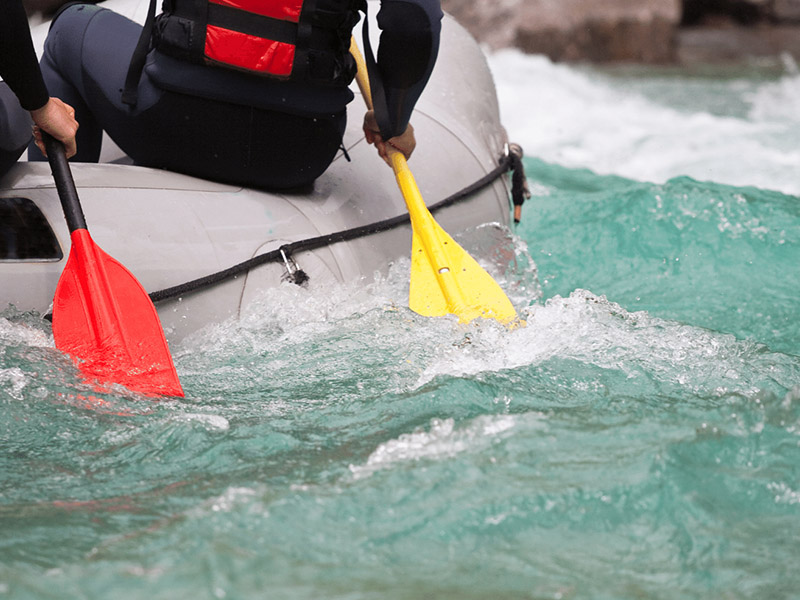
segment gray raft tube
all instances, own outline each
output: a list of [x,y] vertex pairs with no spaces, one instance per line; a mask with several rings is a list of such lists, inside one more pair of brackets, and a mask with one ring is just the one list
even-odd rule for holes
[[[165,171],[133,166],[110,140],[106,140],[101,164],[73,163],[72,170],[92,237],[98,245],[128,268],[151,294],[226,269],[290,243],[364,226],[407,213],[393,174],[364,140],[361,125],[364,104],[354,81],[355,99],[348,108],[350,117],[344,140],[351,162],[341,153],[308,194],[277,194],[216,183]],[[411,118],[419,145],[409,164],[425,201],[430,205],[452,195],[495,169],[507,148],[507,135],[500,122],[496,91],[485,57],[475,40],[450,17],[444,17],[441,48],[435,71]],[[26,203],[42,213],[38,231],[51,228],[56,251],[46,256],[0,261],[0,310],[35,311],[43,315],[50,311],[54,290],[70,248],[68,231],[47,163],[18,163],[0,183],[0,205]],[[240,316],[245,308],[285,280],[286,268],[282,262],[270,262],[213,286],[156,303],[169,341],[177,341],[206,324]],[[309,279],[306,285],[317,286],[372,277],[376,271],[385,272],[391,261],[410,254],[411,226],[404,226],[296,254],[292,257]],[[452,235],[485,223],[509,224],[510,210],[507,177],[501,177],[467,199],[435,213],[437,222]],[[146,12],[147,0],[108,0],[104,5],[142,21]],[[378,27],[371,23],[372,43],[377,46]],[[373,19],[378,5],[372,1],[369,12]]]

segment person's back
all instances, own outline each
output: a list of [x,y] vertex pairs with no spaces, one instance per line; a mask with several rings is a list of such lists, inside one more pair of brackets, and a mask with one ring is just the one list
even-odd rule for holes
[[[262,0],[217,0],[205,3],[192,0],[166,0],[163,11],[154,21],[152,33],[115,13],[93,5],[70,6],[56,17],[46,43],[42,68],[49,87],[69,96],[81,122],[78,160],[98,161],[103,128],[137,164],[166,168],[206,178],[256,187],[278,189],[308,185],[326,169],[340,148],[346,121],[346,105],[354,98],[349,86],[356,69],[348,51],[352,30],[359,17],[360,3],[349,0],[266,2]],[[376,61],[383,79],[389,115],[371,141],[394,138],[408,154],[413,148],[413,131],[409,125],[410,114],[431,73],[437,55],[441,14],[439,0],[383,0],[377,20],[383,32]],[[151,43],[140,74],[129,67],[141,34]]]

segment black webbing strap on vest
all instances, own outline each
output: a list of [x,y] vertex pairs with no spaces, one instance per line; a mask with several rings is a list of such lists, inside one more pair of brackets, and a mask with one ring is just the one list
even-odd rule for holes
[[150,0],[147,16],[138,41],[133,53],[129,66],[122,95],[122,102],[131,107],[135,107],[138,100],[138,86],[145,63],[150,44],[155,19],[155,15],[157,0]]
[[[207,24],[253,36],[293,45],[298,44],[298,24],[290,21],[281,20],[219,4],[207,2]],[[180,8],[184,2],[178,2],[175,6],[179,9],[173,13],[177,16],[183,16]],[[308,1],[304,0],[304,7]]]
[[317,7],[316,0],[303,0],[303,4],[299,21],[295,24],[296,38],[294,42],[295,48],[295,55],[293,61],[293,75],[296,69],[302,69],[307,76],[309,67],[309,52],[313,31],[312,20],[306,16],[309,14],[313,14]]

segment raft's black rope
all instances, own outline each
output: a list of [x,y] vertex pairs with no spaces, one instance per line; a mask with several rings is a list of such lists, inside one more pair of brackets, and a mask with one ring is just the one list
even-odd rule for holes
[[[150,298],[154,303],[181,296],[222,282],[269,262],[279,262],[299,251],[308,251],[336,243],[355,239],[388,230],[410,222],[408,213],[370,224],[286,244],[277,249],[257,256],[226,269],[182,284],[150,293]],[[497,167],[470,185],[448,197],[428,207],[431,212],[450,206],[484,188],[508,171],[513,171],[512,182],[512,196],[515,205],[521,204],[520,198],[524,197],[525,176],[522,170],[522,163],[518,154],[511,152],[502,157]],[[301,271],[297,271],[293,274],[295,283],[301,283],[307,276]]]

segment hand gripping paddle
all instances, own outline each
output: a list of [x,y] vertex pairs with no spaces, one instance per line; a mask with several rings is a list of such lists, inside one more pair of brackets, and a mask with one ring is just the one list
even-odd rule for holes
[[[439,226],[427,208],[403,154],[389,148],[390,158],[398,184],[403,195],[412,222],[412,258],[408,308],[424,316],[441,316],[454,313],[461,322],[468,322],[478,317],[492,318],[504,323],[511,323],[517,316],[513,305],[500,287],[488,273]],[[369,110],[373,108],[367,68],[363,57],[353,38],[350,50],[357,63],[357,83]]]
[[67,262],[56,288],[53,306],[53,332],[56,348],[72,356],[83,375],[103,383],[116,383],[148,396],[184,396],[156,310],[144,288],[126,268],[96,245],[89,234],[63,145],[47,134],[44,135],[48,158],[71,237],[71,247]]

